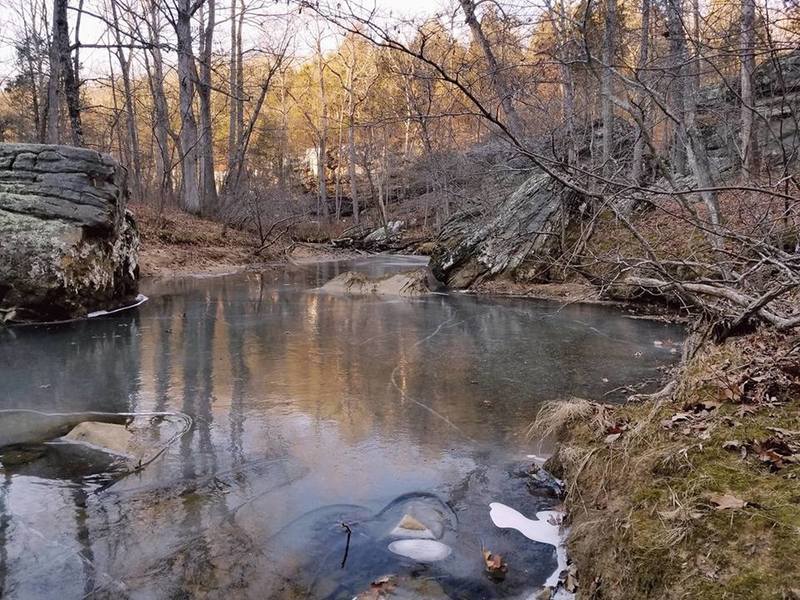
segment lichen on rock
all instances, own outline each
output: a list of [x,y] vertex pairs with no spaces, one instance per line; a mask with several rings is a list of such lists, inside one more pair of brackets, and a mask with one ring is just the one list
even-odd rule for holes
[[569,224],[573,215],[578,212],[582,200],[580,195],[546,174],[539,173],[532,176],[491,213],[483,218],[473,213],[461,213],[449,221],[443,228],[431,257],[431,268],[436,278],[451,287],[466,288],[483,279],[503,275],[513,276],[527,262],[527,271],[539,272],[544,280],[555,251],[560,247],[563,231]]
[[137,294],[139,236],[132,216],[126,209],[128,196],[125,170],[109,157],[92,150],[65,146],[26,144],[0,144],[0,309],[15,320],[44,320],[82,317],[93,310],[113,308],[129,301]]

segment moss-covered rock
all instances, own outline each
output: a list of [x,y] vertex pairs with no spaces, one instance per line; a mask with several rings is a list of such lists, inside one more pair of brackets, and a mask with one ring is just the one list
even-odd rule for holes
[[42,320],[81,317],[94,310],[114,307],[130,300],[137,293],[139,239],[134,220],[126,210],[127,191],[125,170],[108,157],[91,150],[60,146],[23,144],[0,144],[0,307],[2,320]]

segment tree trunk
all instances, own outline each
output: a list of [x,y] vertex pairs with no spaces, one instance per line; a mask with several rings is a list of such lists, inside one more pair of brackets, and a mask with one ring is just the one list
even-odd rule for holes
[[160,45],[160,35],[161,29],[157,1],[151,0],[149,7],[150,13],[149,27],[150,51],[153,61],[152,73],[149,79],[153,102],[154,135],[158,150],[156,157],[156,176],[161,194],[159,206],[163,206],[165,200],[172,200],[174,189],[172,174],[172,161],[169,143],[169,139],[172,135],[170,130],[168,105],[164,88],[164,77],[163,60]]
[[285,70],[281,72],[281,123],[279,169],[279,181],[281,190],[286,194],[289,188],[289,176],[288,172],[289,162],[289,136],[288,132],[289,126],[289,110],[286,75]]
[[186,211],[193,214],[199,214],[201,210],[200,190],[198,180],[198,129],[193,106],[195,92],[193,79],[195,70],[192,42],[190,0],[178,0],[177,11],[177,19],[175,23],[178,57],[179,99],[181,122],[180,136],[183,198],[183,206]]
[[475,0],[458,0],[465,15],[466,22],[470,29],[474,41],[481,49],[488,67],[492,89],[500,102],[507,119],[506,129],[518,143],[523,144],[524,126],[514,106],[511,93],[507,87],[502,76],[495,56],[490,44],[483,31],[481,25],[475,16]]
[[[49,54],[49,77],[47,89],[47,112],[45,142],[51,144],[58,144],[60,141],[60,123],[62,88],[61,87],[61,78],[62,80],[60,57],[57,40],[58,36],[55,16],[52,25],[52,33],[50,41]],[[61,0],[54,0],[54,10],[56,10],[58,5]]]
[[348,66],[348,175],[349,179],[354,223],[359,225],[360,219],[360,215],[356,173],[355,122],[355,111],[354,92],[353,88],[354,82],[354,76],[353,74],[355,62]]
[[603,164],[603,171],[606,176],[610,176],[613,172],[612,157],[614,141],[613,126],[613,105],[612,101],[613,89],[613,73],[612,69],[615,53],[617,11],[616,0],[605,0],[604,33],[602,55],[601,90],[602,104],[603,142],[602,160]]
[[[641,184],[642,180],[644,147],[648,136],[647,125],[649,121],[649,111],[645,108],[647,104],[647,94],[640,94],[639,100],[642,114],[640,115],[642,126],[635,142],[633,154],[632,179],[635,185]],[[640,82],[645,83],[646,75],[646,69],[649,58],[650,36],[650,0],[642,0],[640,39],[640,48],[636,76]]]
[[226,197],[231,198],[235,197],[238,192],[245,166],[247,152],[251,138],[268,93],[272,79],[281,64],[283,57],[279,57],[277,63],[271,67],[261,84],[260,94],[255,103],[251,112],[247,127],[242,127],[240,139],[235,151],[233,163],[234,167],[232,171],[228,173],[224,186]]
[[327,179],[326,175],[327,157],[328,105],[324,77],[324,66],[320,41],[318,38],[317,43],[317,55],[319,83],[320,117],[318,155],[318,162],[317,167],[318,173],[319,201],[321,205],[323,219],[326,223],[329,218],[329,212],[327,202]]
[[230,20],[231,24],[230,41],[229,78],[229,107],[227,171],[229,176],[233,172],[236,149],[238,139],[237,126],[237,106],[238,85],[237,78],[238,73],[237,64],[237,24],[236,11],[237,3],[235,0],[231,2],[230,13]]
[[[136,121],[135,107],[130,75],[130,65],[124,50],[122,36],[119,27],[113,29],[117,47],[115,52],[119,63],[121,72],[126,115],[126,122],[130,162],[128,166],[133,168],[131,187],[134,199],[141,200],[143,196],[142,191],[142,173],[140,155],[140,151]],[[117,0],[111,0],[112,17],[115,23],[119,22],[117,7]]]
[[[237,72],[236,79],[237,88],[236,95],[236,117],[237,123],[236,127],[237,135],[237,145],[241,146],[244,133],[244,83],[243,60],[242,29],[243,30],[245,11],[245,5],[244,0],[240,0],[239,8],[238,23],[236,35],[236,68]],[[244,165],[240,170],[244,171]]]
[[215,25],[215,0],[207,0],[207,23],[205,29],[202,33],[198,85],[198,93],[200,101],[200,126],[199,149],[201,154],[200,177],[202,188],[202,195],[201,212],[206,215],[211,215],[215,213],[218,207],[217,189],[214,175],[215,169],[214,146],[211,111],[211,68],[213,37]]
[[741,31],[741,142],[740,148],[742,173],[746,176],[757,176],[759,159],[754,117],[753,74],[755,67],[755,0],[742,0]]
[[676,123],[677,139],[683,146],[686,160],[694,175],[698,186],[702,189],[700,196],[708,211],[709,231],[708,236],[711,243],[717,250],[723,246],[723,240],[720,234],[721,217],[717,197],[713,190],[714,182],[705,144],[694,120],[696,113],[694,97],[692,93],[687,70],[692,68],[687,52],[681,0],[666,0],[670,48],[675,64],[674,68],[676,104],[683,107],[683,111],[674,111],[672,115]]
[[80,101],[78,83],[75,78],[72,65],[67,10],[68,0],[54,0],[53,19],[53,31],[55,52],[60,82],[63,87],[72,136],[71,137],[74,146],[83,146],[84,142],[80,110]]

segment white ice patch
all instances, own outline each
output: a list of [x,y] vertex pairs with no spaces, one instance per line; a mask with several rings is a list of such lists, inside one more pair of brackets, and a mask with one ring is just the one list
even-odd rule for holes
[[529,454],[525,456],[527,457],[527,459],[531,460],[536,464],[541,467],[547,460],[547,458],[543,456],[535,454]]
[[515,529],[531,540],[551,545],[556,549],[557,567],[554,573],[550,575],[545,583],[545,587],[555,587],[558,583],[560,572],[567,568],[566,550],[563,544],[560,524],[564,513],[557,511],[541,511],[536,513],[537,520],[529,519],[516,510],[503,504],[494,502],[490,504],[490,518],[497,527]]
[[136,298],[134,303],[116,309],[108,310],[102,310],[91,312],[87,314],[87,318],[93,318],[112,314],[133,308],[137,307],[150,299],[143,294],[139,294]]
[[406,557],[419,562],[434,562],[442,560],[448,557],[451,553],[451,548],[443,543],[434,540],[418,539],[408,539],[393,542],[388,546],[389,550],[395,554]]

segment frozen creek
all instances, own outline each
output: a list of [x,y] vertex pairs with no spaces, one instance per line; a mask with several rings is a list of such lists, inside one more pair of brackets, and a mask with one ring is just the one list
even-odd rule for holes
[[[0,413],[22,409],[50,414],[98,412],[137,415],[135,433],[158,450],[146,467],[131,474],[90,444],[40,443],[0,450],[0,592],[2,598],[352,598],[388,573],[436,585],[437,593],[452,598],[525,598],[551,581],[563,563],[548,516],[558,500],[528,483],[529,454],[548,451],[525,434],[542,401],[572,396],[599,397],[622,386],[658,377],[658,369],[674,360],[668,341],[681,339],[680,329],[636,319],[610,308],[445,294],[406,298],[325,294],[316,288],[347,269],[374,276],[419,268],[419,258],[379,257],[354,261],[317,263],[273,273],[145,282],[143,292],[151,299],[137,308],[78,322],[0,331]],[[484,573],[483,548],[505,557],[509,573],[499,582]],[[146,415],[186,415],[189,431]]]

